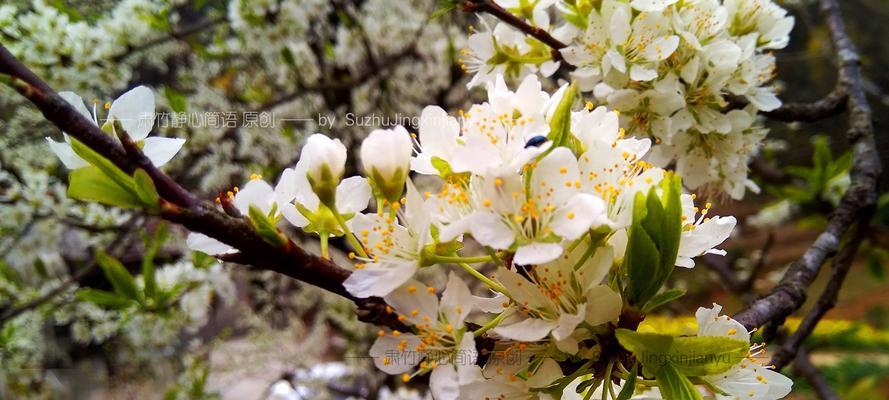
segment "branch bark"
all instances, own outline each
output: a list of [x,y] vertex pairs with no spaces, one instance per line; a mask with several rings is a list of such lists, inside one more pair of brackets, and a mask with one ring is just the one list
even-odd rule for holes
[[464,11],[471,12],[485,12],[506,23],[524,33],[538,40],[551,48],[551,54],[554,61],[562,61],[562,56],[560,50],[568,46],[551,35],[546,30],[531,25],[522,19],[502,7],[491,0],[465,0],[462,6]]
[[821,0],[821,6],[839,62],[839,75],[837,92],[846,93],[846,107],[849,113],[849,127],[847,138],[853,148],[853,164],[850,172],[851,184],[837,207],[830,216],[827,227],[800,259],[793,263],[785,275],[773,291],[737,314],[734,318],[750,329],[760,326],[769,321],[782,319],[800,308],[806,299],[806,291],[820,270],[826,258],[835,254],[840,246],[840,240],[854,223],[865,224],[872,217],[876,201],[878,178],[882,170],[875,143],[872,112],[863,90],[859,56],[846,31],[838,0]]
[[8,75],[10,85],[37,107],[50,122],[108,159],[128,174],[139,168],[144,169],[153,180],[161,197],[161,218],[180,224],[192,231],[210,236],[239,250],[238,254],[229,257],[229,261],[247,265],[258,269],[275,271],[340,295],[355,302],[361,309],[358,313],[363,322],[389,324],[401,327],[394,315],[387,313],[385,303],[380,298],[356,299],[345,290],[342,283],[350,275],[350,271],[320,257],[310,254],[288,239],[284,246],[278,247],[270,244],[257,235],[245,219],[232,217],[217,209],[213,203],[200,200],[157,168],[125,137],[122,144],[79,113],[42,80],[20,62],[0,44],[0,74]]

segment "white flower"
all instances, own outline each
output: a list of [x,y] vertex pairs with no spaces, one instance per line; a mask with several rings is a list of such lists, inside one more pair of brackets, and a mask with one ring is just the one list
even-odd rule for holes
[[404,225],[399,224],[392,215],[386,216],[379,214],[358,214],[353,218],[352,227],[368,256],[367,258],[359,257],[356,269],[344,283],[344,287],[353,295],[360,298],[386,295],[413,277],[416,270],[421,266],[424,247],[431,242],[430,233],[430,218],[423,199],[410,180],[408,182],[406,204],[403,210],[399,209],[397,215]]
[[322,134],[318,133],[310,136],[301,150],[300,158],[297,164],[297,169],[305,172],[310,185],[322,203],[330,206],[334,206],[335,190],[343,175],[347,156],[346,148],[339,139],[332,139]]
[[560,241],[577,239],[590,229],[608,224],[604,201],[581,191],[581,182],[576,159],[568,148],[558,147],[536,164],[526,185],[522,175],[509,169],[496,173],[474,176],[471,185],[477,211],[470,215],[468,224],[474,238],[484,245],[497,249],[516,249],[513,262],[519,265],[542,264],[553,260],[563,253]]
[[[389,374],[403,374],[402,378],[405,382],[413,376],[430,373],[430,389],[434,398],[438,400],[457,400],[461,394],[461,386],[469,376],[467,371],[474,367],[478,356],[472,331],[468,331],[464,325],[464,320],[474,308],[474,299],[465,283],[451,272],[440,302],[434,290],[415,280],[409,280],[383,298],[398,315],[400,320],[413,329],[415,333],[381,330],[369,353],[378,368]],[[406,373],[417,366],[418,370],[412,374]]]
[[[793,381],[781,374],[757,363],[754,357],[761,353],[761,346],[753,346],[751,355],[727,371],[721,374],[702,377],[707,383],[736,398],[759,400],[768,400],[781,399],[790,393]],[[698,336],[721,336],[750,342],[750,334],[743,325],[727,316],[719,315],[723,307],[714,303],[712,308],[699,308],[696,313],[698,324]]]
[[[274,190],[276,202],[280,211],[286,220],[295,226],[307,231],[333,235],[341,234],[334,211],[322,204],[309,183],[305,169],[308,165],[299,163],[293,168],[286,168]],[[336,210],[346,221],[350,221],[354,214],[362,211],[366,208],[371,197],[371,189],[365,178],[356,176],[344,179],[336,186]]]
[[681,199],[683,210],[683,225],[676,264],[681,267],[692,268],[695,264],[691,258],[706,254],[726,255],[726,251],[713,248],[725,241],[730,235],[736,224],[736,220],[734,216],[722,217],[707,217],[711,204],[707,203],[699,218],[697,218],[698,208],[694,206],[693,195],[682,195]]
[[464,399],[506,399],[529,400],[548,400],[553,398],[548,395],[531,389],[544,388],[556,380],[564,376],[557,362],[551,358],[545,358],[540,365],[527,380],[519,378],[514,374],[527,365],[527,360],[513,360],[504,362],[506,366],[493,373],[489,373],[488,365],[495,364],[494,360],[489,360],[484,371],[476,367],[463,374],[469,377],[461,381],[460,391]]
[[[154,95],[151,90],[144,86],[139,86],[119,96],[111,105],[106,122],[100,125],[95,105],[90,113],[81,97],[72,92],[60,92],[59,95],[72,105],[79,113],[99,126],[112,126],[116,120],[133,141],[141,145],[141,150],[154,165],[160,167],[172,159],[185,143],[185,138],[147,137],[154,125],[155,113],[155,102]],[[68,169],[77,169],[90,165],[76,154],[70,144],[70,138],[65,134],[65,142],[57,142],[48,137],[46,139],[51,149]]]
[[422,111],[419,123],[419,150],[417,154],[411,161],[411,169],[421,174],[432,175],[438,175],[439,171],[433,166],[433,160],[438,159],[450,163],[452,168],[465,169],[453,164],[453,155],[458,145],[461,128],[456,118],[448,115],[446,111],[436,106],[427,106]]
[[[590,250],[592,243],[588,240],[577,246],[574,251],[546,264],[527,270],[529,280],[512,270],[500,268],[497,273],[497,279],[506,289],[511,299],[519,305],[513,314],[492,332],[508,339],[524,342],[540,341],[551,335],[557,347],[568,354],[575,354],[578,350],[578,340],[573,334],[582,321],[594,326],[617,320],[622,308],[621,296],[602,282],[612,267],[614,260],[613,250],[607,246]],[[595,251],[591,257],[587,251]]]
[[[248,215],[251,206],[256,207],[265,214],[271,213],[274,208],[275,201],[274,190],[268,183],[260,179],[252,179],[245,186],[232,196],[231,201],[233,206],[243,215]],[[189,249],[212,255],[229,254],[236,252],[236,249],[209,236],[199,233],[192,232],[188,234],[186,244]]]
[[378,129],[371,132],[361,145],[361,158],[365,172],[374,188],[386,199],[391,202],[399,201],[403,192],[404,183],[408,176],[413,148],[411,135],[400,125],[392,129],[386,130]]
[[634,0],[630,3],[632,7],[640,11],[647,12],[658,12],[662,11],[669,6],[678,2],[678,0]]

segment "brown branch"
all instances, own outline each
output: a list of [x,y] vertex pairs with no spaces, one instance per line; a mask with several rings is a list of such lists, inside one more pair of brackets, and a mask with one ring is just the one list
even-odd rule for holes
[[760,113],[774,120],[788,122],[811,122],[816,121],[840,114],[846,110],[847,105],[848,93],[844,86],[840,85],[823,98],[810,103],[785,103],[777,109],[769,112]]
[[462,5],[463,10],[467,12],[485,12],[506,23],[524,33],[538,40],[551,48],[551,54],[554,61],[559,61],[563,60],[560,50],[568,46],[567,45],[549,34],[546,30],[531,25],[522,19],[502,7],[491,0],[465,0]]
[[197,24],[179,31],[172,32],[168,35],[156,38],[137,45],[128,45],[125,51],[111,57],[110,62],[119,63],[131,55],[174,40],[181,40],[187,37],[218,25],[227,21],[226,17],[218,17]]
[[794,355],[798,352],[803,343],[814,331],[817,325],[828,311],[835,306],[840,291],[854,259],[856,253],[868,230],[868,221],[859,222],[857,229],[845,242],[843,247],[834,259],[832,272],[827,285],[820,296],[816,305],[804,318],[797,329],[785,340],[772,358],[770,364],[779,370],[793,359]]
[[[8,75],[10,85],[37,107],[49,121],[76,139],[82,142],[108,159],[125,172],[131,173],[138,168],[144,169],[153,180],[162,198],[160,202],[162,218],[182,225],[191,231],[208,235],[239,250],[238,254],[231,256],[228,260],[264,270],[275,271],[340,295],[356,302],[364,310],[358,314],[367,318],[378,318],[383,322],[387,322],[384,303],[378,298],[357,300],[344,289],[343,282],[351,272],[330,261],[308,253],[288,239],[284,245],[279,247],[266,242],[251,227],[245,219],[232,217],[217,209],[212,203],[198,199],[154,166],[125,135],[122,141],[123,145],[79,113],[44,82],[23,65],[4,47],[0,45],[0,74]],[[364,320],[376,324],[376,320]]]
[[840,245],[840,240],[854,223],[865,223],[873,214],[876,201],[878,178],[882,169],[875,144],[872,113],[863,92],[859,56],[845,29],[837,0],[821,0],[821,7],[827,23],[839,62],[838,90],[848,93],[846,104],[849,114],[849,129],[847,137],[853,148],[853,164],[850,172],[851,184],[837,207],[830,216],[825,230],[799,260],[793,263],[779,283],[770,294],[754,302],[742,311],[735,315],[735,319],[748,328],[758,327],[769,321],[780,320],[799,309],[806,299],[806,291],[820,270],[826,258],[836,253]]
[[799,375],[805,377],[819,398],[823,400],[839,400],[841,399],[830,386],[817,368],[812,362],[808,353],[805,349],[800,349],[794,360],[793,367],[794,372]]

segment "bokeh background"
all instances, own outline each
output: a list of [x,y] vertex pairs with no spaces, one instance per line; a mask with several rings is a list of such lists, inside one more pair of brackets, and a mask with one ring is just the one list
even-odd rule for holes
[[[220,263],[184,248],[184,231],[141,215],[70,200],[65,197],[66,170],[48,150],[44,137],[60,140],[61,134],[11,90],[0,86],[0,398],[114,399],[423,398],[422,380],[407,388],[374,370],[365,353],[377,330],[357,322],[348,302],[280,275]],[[155,133],[189,139],[184,150],[165,170],[190,189],[208,199],[230,190],[255,173],[275,181],[275,174],[296,161],[302,138],[317,131],[342,139],[354,154],[362,137],[380,125],[405,124],[410,130],[423,106],[435,103],[452,112],[484,98],[483,90],[468,91],[459,58],[476,17],[456,11],[433,19],[435,0],[233,0],[11,1],[0,4],[0,42],[57,90],[73,90],[98,108],[129,88],[143,83],[156,90],[159,116]],[[717,300],[731,313],[774,286],[789,263],[798,258],[816,237],[848,180],[844,117],[840,116],[811,124],[768,123],[771,133],[752,169],[764,192],[738,201],[712,199],[718,215],[737,215],[741,225],[725,247],[730,255],[701,262],[695,269],[676,272],[673,285],[689,288],[689,296],[648,323],[657,328],[683,330],[695,324],[690,317],[698,305]],[[840,301],[806,344],[816,365],[844,399],[889,399],[889,196],[882,195],[877,218],[840,295]],[[787,101],[813,101],[830,92],[836,82],[836,61],[816,4],[799,0],[781,2],[797,19],[790,46],[776,53],[781,97]],[[848,0],[841,2],[850,33],[863,58],[866,90],[877,117],[877,142],[887,166],[886,116],[889,111],[889,58],[885,39],[889,34],[889,2],[882,0]],[[160,284],[175,294],[168,307],[152,310],[99,307],[78,291],[110,287],[93,255],[105,249],[137,276],[146,260],[156,266]],[[718,269],[735,271],[746,286],[736,292]],[[793,398],[814,398],[804,379],[797,378]],[[816,300],[827,274],[823,273],[812,289],[809,304]],[[318,249],[312,238],[303,238],[306,249]],[[347,174],[358,171],[353,156]],[[444,280],[428,271],[431,282]]]

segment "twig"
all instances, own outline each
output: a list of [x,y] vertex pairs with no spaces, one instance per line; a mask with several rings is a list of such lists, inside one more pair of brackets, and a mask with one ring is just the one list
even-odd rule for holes
[[195,25],[184,29],[180,31],[172,32],[168,35],[159,37],[134,46],[128,45],[125,51],[110,58],[112,62],[117,63],[122,61],[131,55],[174,40],[180,40],[199,32],[211,28],[227,21],[226,17],[218,17]]
[[508,24],[522,32],[538,40],[551,48],[551,54],[554,61],[561,61],[562,57],[560,50],[568,46],[551,35],[545,30],[531,25],[521,18],[518,17],[491,0],[465,0],[462,5],[463,10],[469,12],[485,12]]
[[208,235],[239,250],[238,254],[231,256],[228,260],[261,269],[275,271],[340,295],[356,302],[362,309],[358,316],[366,322],[376,323],[380,321],[387,323],[397,319],[387,317],[385,302],[378,298],[356,299],[344,289],[343,283],[351,272],[329,261],[308,253],[289,239],[280,248],[267,242],[253,230],[247,220],[226,215],[209,202],[198,199],[154,166],[124,134],[122,141],[123,145],[79,113],[44,82],[23,65],[4,47],[0,45],[0,74],[8,75],[10,85],[37,107],[47,119],[70,135],[104,156],[128,174],[139,168],[144,169],[154,182],[160,195],[161,217],[172,222],[179,223],[191,231]]
[[833,390],[823,376],[813,364],[806,349],[799,349],[793,364],[795,373],[806,378],[819,398],[823,400],[840,400],[840,397]]
[[835,306],[840,291],[854,259],[856,253],[861,243],[867,234],[869,224],[865,221],[860,223],[855,231],[845,243],[841,250],[833,260],[833,266],[831,275],[826,286],[813,309],[806,315],[798,327],[782,344],[771,360],[770,364],[774,365],[776,369],[780,369],[791,361],[803,343],[814,331],[817,325],[828,311]]
[[826,258],[836,253],[840,244],[840,239],[854,223],[868,221],[873,214],[877,193],[877,181],[882,169],[875,144],[871,110],[862,88],[859,56],[845,29],[837,0],[821,0],[821,7],[827,23],[839,62],[838,90],[848,94],[846,102],[849,113],[849,130],[847,135],[853,149],[853,164],[850,172],[851,184],[837,207],[830,216],[825,230],[799,260],[793,263],[779,283],[770,294],[756,301],[734,317],[749,329],[760,326],[769,321],[782,319],[800,308],[806,299],[806,291],[820,270]]

